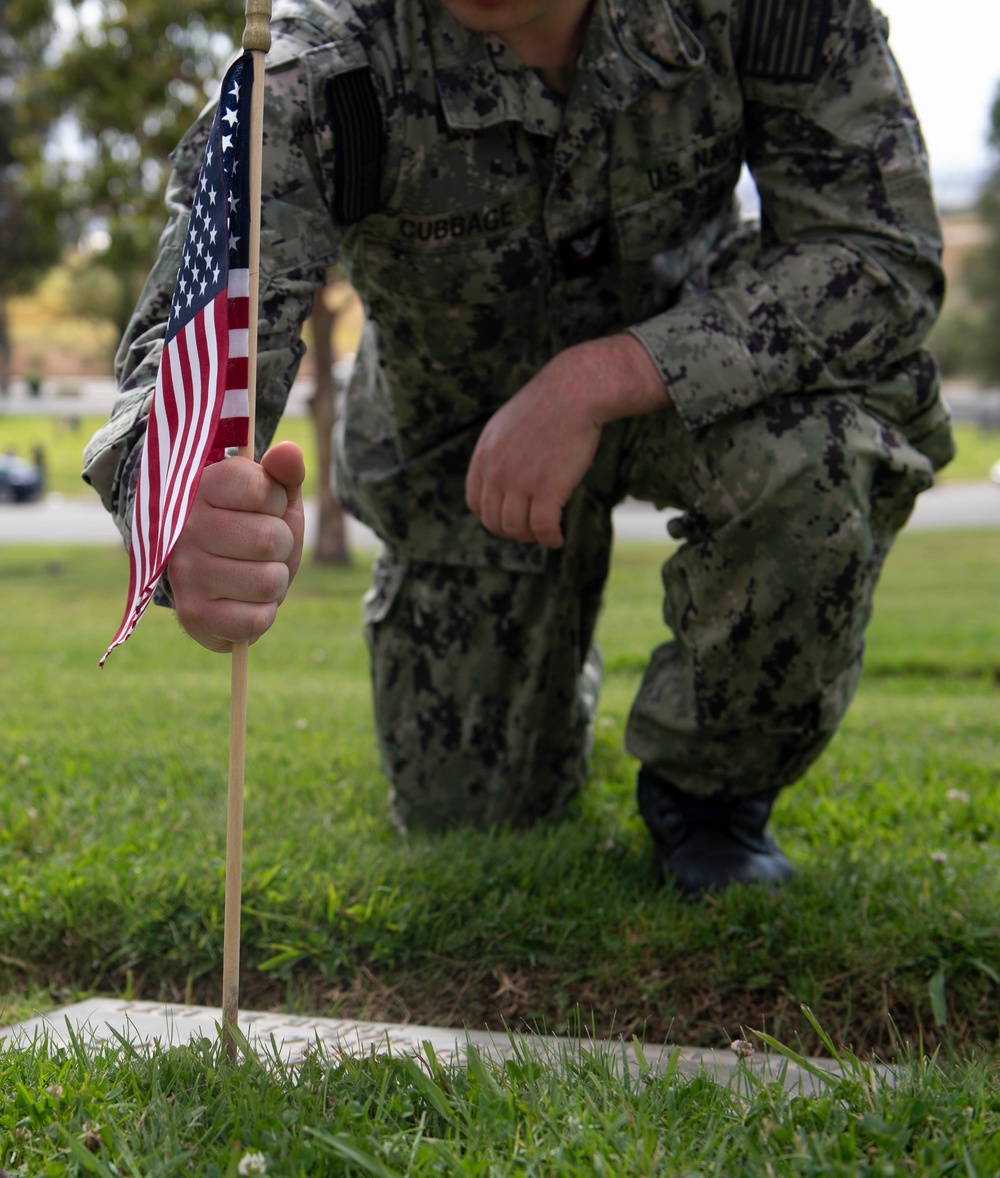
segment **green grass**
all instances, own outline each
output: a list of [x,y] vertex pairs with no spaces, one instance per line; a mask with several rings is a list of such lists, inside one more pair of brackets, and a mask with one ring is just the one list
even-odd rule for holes
[[[779,802],[774,827],[800,873],[780,896],[740,889],[692,906],[651,887],[649,845],[633,802],[635,764],[621,749],[625,717],[646,651],[660,636],[656,551],[622,545],[616,558],[601,632],[609,666],[590,785],[561,822],[527,831],[397,837],[389,827],[372,730],[365,654],[357,619],[368,570],[304,568],[277,626],[251,653],[243,928],[243,1004],[453,1025],[540,1026],[561,1033],[580,1012],[598,1028],[719,1046],[741,1026],[760,1027],[807,1051],[822,1046],[799,1010],[808,1002],[836,1040],[892,1057],[902,1040],[992,1050],[997,1042],[1000,959],[996,707],[1000,644],[1000,547],[991,533],[903,535],[889,563],[871,631],[868,673],[842,731],[805,781]],[[19,1011],[27,991],[57,1001],[94,991],[219,1001],[230,663],[193,647],[165,611],[153,610],[102,673],[95,663],[118,622],[125,592],[126,560],[117,551],[14,549],[0,551],[0,579],[7,620],[0,643],[0,945],[0,982]]]
[[[0,402],[0,454],[12,448],[27,457],[35,446],[41,446],[46,454],[49,490],[68,496],[92,496],[93,492],[80,479],[82,449],[94,431],[105,422],[103,418],[91,415],[55,417],[11,414]],[[938,476],[942,481],[985,480],[992,465],[1000,459],[1000,431],[980,429],[971,425],[956,426],[958,457]],[[309,418],[288,416],[282,420],[276,437],[294,441],[304,448],[307,458],[306,495],[313,496],[316,492],[314,468],[315,443],[312,422]]]
[[953,462],[942,471],[939,476],[943,481],[975,480],[987,477],[991,468],[1000,458],[1000,430],[981,428],[971,424],[960,424],[955,427],[957,454]]
[[[723,1048],[744,1028],[760,1032],[757,1047],[841,1055],[846,1076],[799,1095],[744,1070],[732,1086],[666,1073],[622,1074],[612,1049],[540,1062],[522,1049],[506,1064],[310,1057],[299,1070],[248,1059],[229,1067],[213,1042],[140,1054],[123,1044],[86,1050],[40,1042],[0,1049],[0,1167],[9,1175],[233,1175],[246,1152],[263,1153],[270,1174],[433,1175],[855,1175],[993,1175],[1000,1171],[1000,957],[996,714],[1000,663],[1000,537],[984,533],[903,535],[890,559],[870,633],[867,676],[842,731],[803,784],[782,796],[773,825],[800,872],[778,897],[747,888],[687,906],[650,886],[648,841],[633,810],[634,763],[620,750],[624,719],[646,651],[660,636],[656,550],[622,545],[616,555],[601,632],[608,663],[592,782],[561,823],[522,832],[399,838],[390,831],[374,745],[358,604],[369,570],[304,567],[274,631],[252,650],[242,952],[241,1005],[439,1024],[618,1033]],[[0,684],[0,998],[8,1022],[93,992],[219,1003],[229,662],[195,649],[164,611],[154,610],[102,673],[95,666],[123,607],[127,561],[117,550],[0,548]],[[861,1059],[873,1052],[894,1062],[889,1079]]]
[[241,1159],[251,1153],[274,1175],[466,1176],[699,1174],[704,1176],[759,1175],[992,1175],[1000,1168],[1000,1085],[985,1063],[908,1059],[892,1082],[848,1055],[843,1078],[827,1081],[816,1095],[786,1095],[779,1081],[765,1081],[745,1070],[731,1086],[678,1074],[675,1057],[663,1072],[622,1073],[612,1052],[571,1053],[544,1062],[522,1051],[499,1067],[472,1056],[466,1066],[388,1056],[332,1061],[315,1056],[294,1072],[273,1059],[262,1065],[249,1057],[227,1066],[216,1046],[203,1039],[191,1046],[142,1054],[117,1044],[94,1051],[32,1047],[0,1053],[0,1159],[8,1175],[200,1175],[211,1178],[238,1174]]

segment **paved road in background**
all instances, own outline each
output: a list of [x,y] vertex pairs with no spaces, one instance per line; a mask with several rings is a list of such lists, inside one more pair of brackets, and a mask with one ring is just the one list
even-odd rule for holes
[[[117,532],[95,496],[78,498],[51,494],[38,503],[23,505],[0,503],[0,544],[119,544]],[[1000,529],[1000,487],[984,479],[980,482],[945,483],[920,496],[907,530],[962,528]],[[0,424],[5,414],[49,414],[65,416],[107,415],[113,399],[113,382],[104,378],[85,378],[52,383],[39,398],[29,397],[23,387],[15,386],[10,395],[0,401]],[[647,504],[627,502],[614,511],[615,537],[625,541],[662,540],[671,512],[659,512]],[[305,415],[312,384],[300,381],[293,386],[287,411],[289,415]],[[357,550],[376,546],[377,540],[364,525],[350,519],[348,540]],[[961,392],[948,394],[957,418],[965,417],[966,396]],[[315,505],[307,502],[307,541],[315,532]],[[1000,414],[1000,395],[974,393],[971,400],[981,405],[985,396],[997,400]]]
[[[117,531],[95,497],[80,499],[49,495],[41,502],[22,505],[0,503],[0,544],[71,544],[94,545],[119,543]],[[940,530],[952,528],[1000,529],[1000,486],[984,483],[945,484],[922,495],[906,530]],[[614,510],[615,536],[622,541],[654,541],[666,538],[666,523],[672,513],[658,512],[649,505],[629,502]],[[358,550],[376,546],[377,539],[365,526],[354,520],[348,520],[348,542]],[[315,534],[315,504],[306,502],[306,539]]]

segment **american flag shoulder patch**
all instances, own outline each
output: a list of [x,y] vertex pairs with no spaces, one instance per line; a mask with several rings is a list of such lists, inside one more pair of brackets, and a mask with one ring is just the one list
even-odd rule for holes
[[817,79],[823,64],[823,46],[830,28],[832,0],[749,0],[746,7],[739,63],[741,73],[747,76],[765,78],[779,82],[806,82]]

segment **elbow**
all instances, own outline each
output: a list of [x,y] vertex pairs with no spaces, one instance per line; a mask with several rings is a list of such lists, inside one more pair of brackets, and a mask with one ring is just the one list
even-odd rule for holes
[[914,248],[912,241],[907,249],[896,247],[879,252],[878,265],[887,284],[885,303],[886,320],[892,324],[901,346],[907,350],[917,347],[924,341],[940,315],[945,295],[946,281],[939,248]]
[[935,324],[942,310],[946,287],[946,278],[939,256],[932,259],[925,259],[919,264],[908,266],[899,279],[903,291],[902,308],[903,317],[908,321],[914,345],[922,343]]

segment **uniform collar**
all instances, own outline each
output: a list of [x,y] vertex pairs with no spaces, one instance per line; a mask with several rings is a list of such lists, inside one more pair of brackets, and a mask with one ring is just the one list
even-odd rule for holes
[[[639,3],[632,0],[595,0],[568,103],[613,113],[624,110],[653,88],[668,89],[678,85],[705,61],[705,48],[674,12],[668,0]],[[562,104],[530,69],[523,66],[498,38],[466,30],[437,0],[424,0],[437,88],[446,120],[452,129],[473,130],[508,121],[521,122],[529,130],[555,137],[562,121]]]

